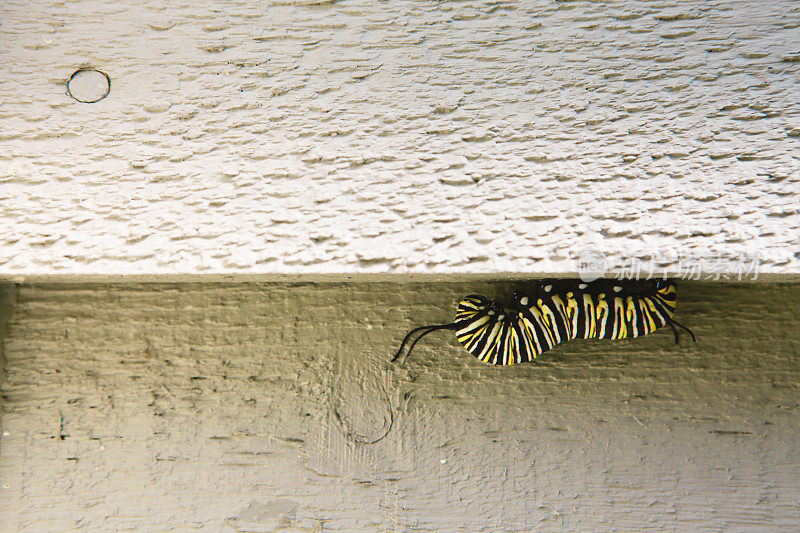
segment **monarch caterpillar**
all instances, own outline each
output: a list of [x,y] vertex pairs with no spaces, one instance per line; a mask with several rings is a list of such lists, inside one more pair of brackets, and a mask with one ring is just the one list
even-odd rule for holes
[[510,365],[531,361],[559,344],[579,338],[620,339],[646,335],[665,325],[671,326],[678,344],[678,327],[687,331],[696,343],[694,332],[672,319],[675,310],[677,290],[675,283],[667,280],[654,280],[617,282],[602,279],[587,283],[571,280],[544,280],[537,282],[527,291],[514,293],[510,302],[500,303],[480,295],[469,295],[459,302],[453,323],[424,326],[413,329],[406,335],[392,361],[396,361],[411,337],[418,332],[422,332],[409,346],[407,358],[419,340],[433,331],[447,329],[455,331],[457,339],[472,355],[487,364]]

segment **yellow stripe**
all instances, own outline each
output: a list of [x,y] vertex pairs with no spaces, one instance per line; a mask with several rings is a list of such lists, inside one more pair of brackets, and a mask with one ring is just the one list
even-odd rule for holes
[[597,332],[597,337],[605,336],[609,317],[610,311],[608,304],[602,297],[603,295],[601,294],[595,309],[596,317],[599,322]]
[[[553,295],[552,298],[553,303],[556,310],[561,316],[565,325],[566,333],[566,337],[565,341],[574,338],[572,332],[572,325],[568,319],[567,315],[566,306],[564,302],[559,295]],[[553,326],[557,329],[555,322],[554,322]],[[555,321],[555,312],[554,314],[554,319]]]
[[466,348],[471,352],[485,335],[488,335],[489,331],[489,324],[487,323],[482,326],[477,330],[473,333],[469,341],[470,345]]
[[639,335],[648,335],[652,331],[649,327],[649,320],[646,307],[646,304],[642,298],[638,298],[634,300],[634,304],[638,313],[641,317],[640,321],[638,325],[639,330]]
[[663,287],[656,292],[658,292],[666,296],[671,294],[675,294],[677,292],[677,288],[675,284],[671,283],[664,287]]
[[635,337],[639,336],[638,325],[638,320],[637,313],[633,297],[629,296],[624,300],[626,320],[631,324],[630,331],[630,336],[635,338]]
[[583,294],[583,301],[584,303],[583,308],[585,316],[584,320],[586,324],[585,329],[587,334],[587,338],[593,338],[597,336],[597,330],[596,323],[597,315],[594,302],[590,294]]
[[497,343],[499,339],[500,322],[495,322],[492,329],[488,334],[487,342],[485,346],[483,351],[478,357],[482,362],[488,363],[494,350],[496,349]]
[[[655,302],[650,299],[649,297],[645,297],[644,301],[646,302],[652,313],[662,321],[666,324],[666,320],[656,306]],[[653,321],[652,328],[654,331],[657,327],[654,320],[650,317]]]
[[532,355],[533,358],[537,358],[537,356],[543,353],[543,349],[540,343],[540,340],[537,335],[533,325],[527,317],[523,317],[521,323],[523,330],[530,340],[530,343]]
[[518,332],[518,328],[512,328],[511,331],[514,337],[516,350],[515,351],[515,356],[512,364],[518,364],[522,362],[521,358],[522,356],[521,352],[521,348],[523,344],[524,339],[520,339],[521,329]]
[[516,333],[509,323],[507,325],[508,330],[507,335],[508,340],[507,343],[507,348],[505,356],[505,365],[512,365],[516,363],[515,357],[512,358],[512,356],[516,351]]
[[[533,316],[540,328],[548,338],[550,346],[554,346],[557,344],[553,335],[553,334],[547,326],[545,318],[538,307],[532,307],[529,309],[532,316]],[[539,300],[537,305],[541,305],[541,300]]]
[[615,297],[613,301],[614,309],[614,339],[620,339],[627,338],[627,329],[625,320],[623,303],[621,298]]
[[466,324],[456,331],[457,340],[469,350],[466,344],[483,330],[489,320],[488,316],[484,316]]
[[544,320],[544,328],[548,333],[553,341],[551,344],[554,345],[561,343],[560,333],[555,322],[555,316],[551,310],[539,300],[539,309]]
[[482,317],[475,323],[480,325],[476,328],[474,324],[468,324],[469,331],[460,330],[461,334],[457,334],[457,338],[464,346],[470,352],[479,338],[483,335],[488,325],[488,317]]
[[568,292],[566,296],[567,297],[566,306],[568,320],[571,325],[571,337],[572,339],[576,338],[578,329],[578,321],[580,317],[578,302],[573,296],[573,292]]

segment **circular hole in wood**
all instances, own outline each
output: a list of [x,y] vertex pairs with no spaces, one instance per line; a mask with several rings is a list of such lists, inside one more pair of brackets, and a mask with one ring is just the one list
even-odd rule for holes
[[76,100],[83,103],[94,103],[106,97],[110,91],[110,78],[106,73],[90,67],[82,67],[73,73],[67,82],[67,94]]

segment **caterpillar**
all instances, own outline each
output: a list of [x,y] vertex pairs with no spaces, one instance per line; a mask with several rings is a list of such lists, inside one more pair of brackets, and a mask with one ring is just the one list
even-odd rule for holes
[[688,332],[695,343],[696,339],[693,331],[672,319],[676,308],[677,287],[674,282],[667,280],[643,280],[619,281],[599,279],[588,283],[572,280],[541,280],[525,291],[516,291],[509,302],[498,302],[480,295],[469,295],[459,302],[453,323],[423,326],[413,329],[406,335],[392,361],[398,360],[405,346],[415,333],[421,332],[410,345],[405,360],[421,338],[436,330],[453,330],[459,343],[471,354],[484,363],[498,365],[511,365],[531,361],[560,344],[577,338],[618,339],[633,338],[649,334],[666,325],[671,326],[678,344],[678,327]]

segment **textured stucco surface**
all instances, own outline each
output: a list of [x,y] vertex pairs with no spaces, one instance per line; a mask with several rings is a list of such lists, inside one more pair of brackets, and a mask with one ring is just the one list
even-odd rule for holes
[[[687,531],[796,531],[800,520],[800,307],[800,285],[680,285],[678,318],[696,331],[699,342],[674,345],[669,331],[626,342],[572,343],[532,366],[490,368],[464,353],[447,333],[431,335],[403,368],[386,362],[408,327],[450,319],[456,298],[473,291],[491,294],[508,290],[507,284],[377,284],[23,285],[19,291],[8,338],[0,455],[0,522],[13,530],[160,531],[456,531],[641,531],[644,527]],[[360,444],[384,434],[391,411],[394,425],[384,439],[372,445]]]
[[[680,259],[760,253],[763,272],[800,272],[800,173],[800,4],[792,1],[526,2],[500,0],[430,3],[413,1],[135,2],[128,0],[67,2],[10,0],[0,6],[3,36],[0,46],[0,274],[103,273],[345,273],[574,272],[575,255],[585,249],[604,249],[614,261],[663,254],[662,270],[676,269]],[[65,82],[82,65],[108,72],[112,82],[109,96],[94,104],[82,104],[67,96]]]

